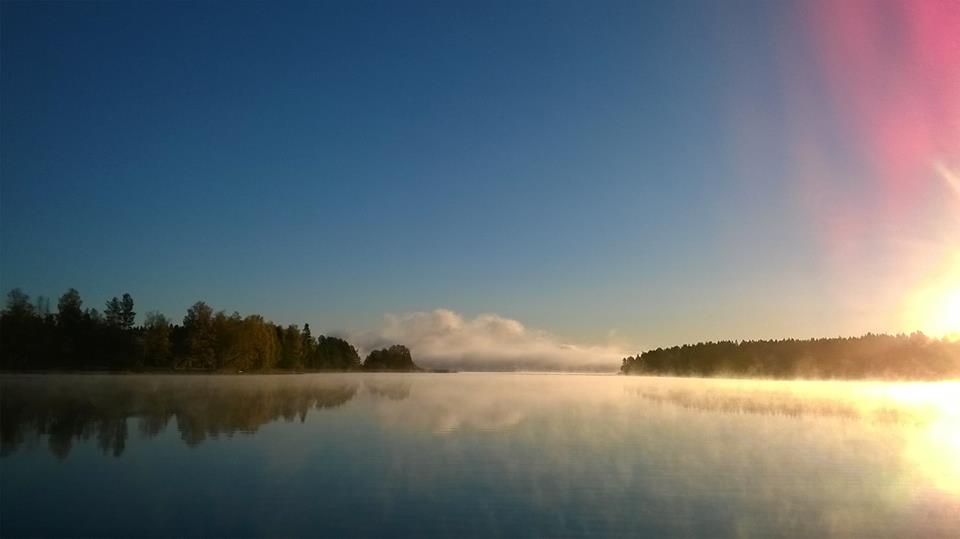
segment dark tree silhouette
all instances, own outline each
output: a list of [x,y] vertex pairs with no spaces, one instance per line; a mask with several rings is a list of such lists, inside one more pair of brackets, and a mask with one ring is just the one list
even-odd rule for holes
[[210,369],[214,368],[215,346],[216,345],[213,322],[213,310],[206,303],[199,301],[189,308],[183,320],[183,326],[186,332],[187,340],[187,348],[186,367],[205,369]]
[[106,302],[103,317],[106,324],[113,327],[120,327],[121,310],[122,310],[120,301],[117,297],[113,297],[112,299]]
[[124,293],[121,299],[114,297],[106,303],[104,318],[107,325],[124,330],[128,330],[134,327],[136,313],[133,311],[134,303],[132,298],[129,293]]
[[298,326],[292,324],[281,331],[281,338],[282,354],[280,366],[286,369],[297,369],[303,367],[303,338]]
[[387,371],[416,371],[421,370],[413,361],[409,349],[402,345],[393,345],[388,348],[379,350],[375,350],[371,352],[364,361],[363,366],[364,370]]
[[47,303],[40,298],[35,306],[21,289],[14,289],[9,292],[5,309],[0,314],[0,368],[22,370],[67,369],[123,370],[158,369],[225,371],[269,370],[274,368],[349,371],[362,369],[361,361],[356,349],[344,339],[322,335],[315,339],[307,323],[301,331],[296,325],[282,327],[265,320],[261,315],[242,316],[235,312],[229,315],[200,301],[189,307],[181,325],[174,325],[161,313],[151,312],[145,316],[142,327],[135,326],[134,299],[127,293],[106,302],[103,317],[95,309],[83,310],[80,294],[72,288],[59,299],[57,316],[50,315]]
[[164,367],[171,365],[172,355],[172,345],[171,341],[172,329],[170,323],[161,313],[151,312],[146,315],[143,339],[143,362],[146,367]]
[[346,341],[336,337],[321,336],[317,340],[315,351],[308,361],[308,367],[313,369],[328,370],[359,370],[361,366],[361,361],[356,348]]

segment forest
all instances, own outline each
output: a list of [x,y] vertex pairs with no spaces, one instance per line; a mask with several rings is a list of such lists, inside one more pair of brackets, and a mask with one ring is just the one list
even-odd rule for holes
[[293,371],[316,370],[345,371],[420,371],[406,346],[398,344],[372,352],[362,361],[355,347],[341,338],[322,335],[313,338],[309,324],[281,326],[266,320],[260,315],[227,314],[199,301],[188,309],[181,323],[177,324],[158,312],[147,313],[142,324],[137,326],[133,298],[127,294],[107,300],[102,313],[94,308],[84,308],[79,292],[71,288],[60,297],[54,314],[47,299],[40,297],[34,302],[20,289],[11,290],[0,318],[0,370],[164,370],[222,372],[286,370]]
[[934,380],[960,377],[960,341],[930,338],[919,332],[906,335],[868,334],[860,337],[832,338],[709,342],[651,350],[623,359],[621,369],[622,374],[688,376],[706,377],[713,376],[833,379],[893,379]]

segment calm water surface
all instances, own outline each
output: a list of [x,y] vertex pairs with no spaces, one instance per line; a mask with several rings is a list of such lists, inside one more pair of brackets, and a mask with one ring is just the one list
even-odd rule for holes
[[320,374],[316,375],[215,376],[7,375],[1,377],[0,533],[4,536],[508,536],[778,536],[947,537],[960,531],[960,382],[930,384],[740,381],[574,375],[481,374]]

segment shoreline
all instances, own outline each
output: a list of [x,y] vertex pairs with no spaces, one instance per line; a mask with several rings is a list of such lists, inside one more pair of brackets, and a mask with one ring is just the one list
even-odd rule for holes
[[245,371],[241,372],[223,371],[155,370],[132,371],[90,370],[0,370],[0,376],[37,375],[59,376],[63,375],[76,376],[88,375],[93,376],[146,376],[161,375],[184,376],[282,376],[328,374],[444,374],[484,375],[503,374],[520,375],[590,376],[634,378],[639,379],[712,380],[821,383],[826,382],[869,383],[939,383],[960,382],[960,378],[807,378],[790,378],[730,376],[689,376],[650,374],[637,374],[561,371],[460,371],[440,369],[435,370],[425,369],[414,371],[380,370],[290,370],[275,369],[266,371]]

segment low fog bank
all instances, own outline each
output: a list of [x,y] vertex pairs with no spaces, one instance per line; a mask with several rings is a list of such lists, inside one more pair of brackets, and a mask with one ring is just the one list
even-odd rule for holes
[[350,340],[356,343],[363,353],[399,342],[410,348],[417,364],[426,368],[474,371],[553,371],[576,372],[616,372],[626,352],[614,346],[581,346],[561,342],[558,338],[546,332],[526,327],[518,321],[491,314],[482,314],[470,319],[450,310],[439,309],[429,312],[417,312],[398,315],[386,315],[383,327],[377,330],[350,335]]

